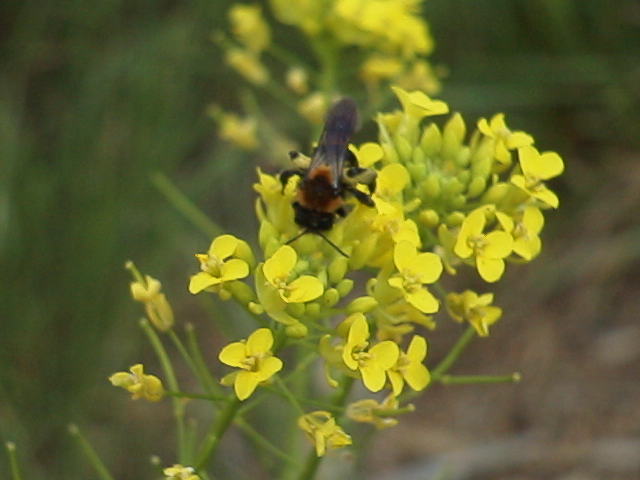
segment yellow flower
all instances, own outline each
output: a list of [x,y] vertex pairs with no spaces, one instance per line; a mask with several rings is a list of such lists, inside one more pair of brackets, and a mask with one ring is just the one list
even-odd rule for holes
[[302,303],[311,301],[321,296],[324,290],[322,282],[317,278],[310,275],[304,275],[299,277],[292,281],[289,281],[297,262],[297,253],[292,247],[285,245],[279,248],[264,264],[263,269],[264,276],[270,285],[276,288],[282,300],[287,303]]
[[394,54],[399,54],[406,58],[419,54],[427,54],[433,49],[433,43],[426,24],[418,14],[418,5],[421,0],[337,0],[329,17],[329,23],[336,37],[345,44],[353,44],[371,48]]
[[489,335],[489,326],[496,322],[502,315],[501,307],[491,306],[493,299],[493,293],[488,293],[480,295],[470,290],[467,290],[461,293],[452,293],[448,294],[446,303],[448,312],[453,319],[459,322],[468,321],[474,328],[479,336],[485,337]]
[[298,95],[302,95],[308,92],[308,73],[304,68],[300,67],[292,67],[287,71],[286,76],[286,84],[288,88]]
[[229,18],[232,24],[232,29],[233,33],[239,41],[252,51],[258,53],[265,49],[270,44],[270,32],[269,27],[262,16],[261,7],[258,5],[234,4],[229,11]]
[[504,259],[511,253],[513,246],[513,237],[505,231],[494,231],[485,235],[483,231],[486,223],[486,215],[487,207],[480,207],[469,214],[463,222],[453,251],[462,259],[475,258],[476,267],[481,277],[488,282],[495,282],[502,276],[505,266]]
[[235,392],[239,400],[244,400],[249,397],[260,383],[266,381],[283,368],[283,362],[272,354],[273,336],[271,330],[264,327],[255,331],[245,340],[229,344],[222,349],[219,355],[219,360],[226,365],[239,368],[241,371],[234,372],[223,379],[222,383],[227,386],[233,383]]
[[208,288],[221,285],[225,282],[236,280],[249,276],[249,264],[244,260],[237,258],[228,258],[246,252],[250,252],[248,245],[243,241],[231,235],[223,235],[214,239],[209,248],[207,254],[196,254],[196,258],[200,261],[202,271],[191,277],[189,285],[189,290],[192,294],[196,294]]
[[544,185],[543,181],[548,180],[561,174],[564,169],[564,164],[560,156],[554,152],[543,152],[541,155],[538,150],[531,146],[526,146],[518,149],[519,160],[523,175],[516,174],[511,177],[511,183],[522,189],[532,197],[540,201],[545,205],[557,208],[559,204],[558,197]]
[[137,281],[130,284],[131,293],[134,300],[144,303],[147,315],[152,324],[160,331],[166,331],[172,328],[174,321],[174,317],[172,309],[164,293],[161,293],[161,283],[156,279],[146,274],[144,282]]
[[214,111],[213,114],[219,126],[219,136],[223,139],[245,150],[250,151],[254,150],[258,147],[259,143],[257,136],[257,122],[255,118],[250,117],[240,118],[237,114]]
[[506,125],[504,118],[504,114],[500,113],[493,116],[489,122],[482,117],[477,123],[478,129],[481,133],[495,141],[495,150],[494,155],[497,161],[503,165],[509,165],[511,162],[511,157],[510,150],[516,149],[533,144],[533,138],[529,135],[522,131],[511,131]]
[[403,63],[398,57],[374,54],[363,63],[360,70],[360,75],[365,83],[371,87],[377,86],[381,80],[393,78],[400,74],[403,68]]
[[329,104],[324,94],[320,92],[313,92],[298,103],[298,112],[307,120],[314,124],[323,124]]
[[382,403],[372,399],[365,399],[351,403],[347,407],[346,413],[347,417],[354,421],[364,423],[371,423],[378,429],[382,429],[392,427],[398,424],[398,420],[390,416],[397,412],[400,413],[398,409],[399,405],[398,399],[393,394],[389,394]]
[[541,242],[539,234],[544,224],[544,218],[539,208],[528,206],[514,219],[501,212],[496,212],[496,215],[502,227],[505,231],[510,232],[514,240],[513,251],[525,260],[530,261],[538,255],[541,249]]
[[416,245],[404,240],[396,244],[394,250],[394,260],[398,273],[393,275],[388,281],[389,285],[402,291],[404,297],[409,303],[422,312],[427,313],[435,313],[439,306],[437,299],[422,285],[436,282],[440,276],[443,269],[441,260],[436,254],[428,252],[418,254]]
[[352,444],[351,438],[341,427],[336,424],[335,418],[328,411],[315,411],[298,418],[298,426],[303,430],[314,445],[318,457],[324,456],[327,450],[340,448]]
[[324,4],[315,0],[296,0],[294,3],[289,0],[270,0],[271,7],[276,18],[281,22],[285,24],[297,26],[309,35],[315,35],[322,29],[321,19],[323,19],[326,8]]
[[179,464],[174,464],[172,467],[164,468],[163,473],[168,480],[200,480],[200,476],[196,475],[194,468],[190,467],[186,467]]
[[430,374],[423,362],[427,354],[427,343],[423,336],[414,335],[407,349],[406,353],[401,352],[395,366],[387,372],[388,376],[393,388],[393,395],[397,396],[402,392],[405,381],[414,391],[421,391],[430,383]]
[[386,380],[386,373],[397,361],[399,354],[399,347],[393,342],[388,340],[379,343],[368,349],[369,343],[369,327],[364,315],[357,313],[351,316],[355,318],[350,328],[346,343],[343,350],[342,357],[345,364],[350,370],[359,370],[366,388],[373,392],[377,392],[383,388]]
[[269,72],[261,62],[257,54],[249,50],[237,48],[230,48],[226,54],[226,59],[227,63],[250,82],[259,85],[265,84],[269,79]]
[[142,398],[152,402],[160,401],[163,397],[165,392],[161,381],[158,377],[151,375],[144,374],[144,368],[142,364],[136,364],[129,368],[131,373],[125,372],[118,372],[110,376],[109,379],[113,386],[124,388],[131,393],[134,400]]
[[400,101],[404,111],[407,116],[417,121],[425,117],[448,113],[449,109],[448,105],[444,102],[439,100],[433,100],[424,93],[420,91],[415,91],[409,92],[395,85],[392,89]]
[[408,71],[397,78],[396,83],[405,90],[418,90],[423,91],[428,94],[436,94],[440,89],[440,84],[438,77],[429,63],[420,59],[415,61]]

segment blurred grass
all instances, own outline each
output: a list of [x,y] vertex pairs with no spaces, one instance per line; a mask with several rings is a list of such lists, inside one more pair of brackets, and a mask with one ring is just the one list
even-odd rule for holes
[[[86,478],[88,469],[64,433],[68,421],[91,426],[85,431],[119,473],[131,478],[141,474],[147,449],[132,447],[151,437],[122,428],[128,421],[110,409],[112,393],[105,379],[112,371],[140,359],[137,347],[143,338],[132,325],[139,312],[128,297],[124,260],[132,257],[143,270],[165,279],[170,298],[183,299],[187,272],[193,269],[191,253],[205,247],[208,239],[170,207],[149,179],[159,171],[175,182],[220,225],[235,232],[249,233],[246,221],[238,225],[238,212],[250,214],[253,165],[212,141],[213,126],[203,111],[211,101],[234,104],[236,77],[221,64],[220,53],[208,38],[214,29],[223,27],[228,1],[169,2],[112,0],[94,3],[71,1],[60,4],[28,0],[1,4],[0,145],[0,236],[2,304],[0,343],[0,434],[3,440],[14,440],[28,476],[46,478]],[[632,0],[564,2],[548,0],[473,2],[458,0],[427,0],[424,8],[438,46],[433,60],[449,70],[442,96],[470,120],[504,110],[511,126],[533,132],[541,148],[559,150],[567,159],[569,173],[560,187],[567,202],[553,221],[558,225],[589,197],[590,188],[618,155],[638,148],[640,141],[638,109],[640,102],[640,6]],[[0,477],[4,478],[8,465],[0,461]]]

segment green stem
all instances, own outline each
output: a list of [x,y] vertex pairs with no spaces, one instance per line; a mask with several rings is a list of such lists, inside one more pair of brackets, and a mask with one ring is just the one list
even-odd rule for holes
[[196,462],[196,469],[198,472],[204,469],[213,456],[222,437],[233,421],[242,402],[235,397],[230,398],[226,406],[219,415],[215,422],[213,422],[210,430],[204,440]]
[[285,461],[289,464],[295,466],[300,465],[298,461],[280,449],[250,426],[250,424],[241,418],[236,418],[235,423],[240,429],[260,447]]
[[188,323],[185,328],[187,333],[187,337],[188,347],[197,369],[199,373],[198,376],[202,381],[206,391],[210,394],[216,393],[220,393],[220,389],[217,383],[211,374],[207,366],[201,351],[199,347],[195,333],[195,329],[192,324]]
[[443,375],[439,377],[439,382],[446,385],[463,384],[482,384],[505,383],[516,383],[521,380],[521,376],[519,372],[515,372],[508,375],[498,375],[494,376],[488,375]]
[[217,236],[224,231],[206,215],[162,173],[158,172],[151,176],[151,182],[156,188],[167,200],[172,206],[197,228],[209,238]]
[[446,356],[431,372],[432,379],[435,381],[439,381],[440,377],[443,375],[453,366],[475,335],[475,330],[471,325],[459,338]]
[[208,400],[214,402],[220,402],[227,401],[228,397],[219,395],[201,394],[190,393],[178,391],[165,391],[165,394],[168,396],[179,398],[197,399]]
[[12,476],[12,480],[22,480],[22,476],[20,470],[17,458],[16,451],[15,443],[11,442],[6,442],[5,445],[9,459],[10,467]]
[[[140,319],[140,325],[150,342],[161,363],[167,383],[171,391],[178,392],[180,390],[171,361],[160,339],[155,331],[146,319]],[[186,444],[184,418],[185,408],[185,403],[179,398],[172,398],[174,416],[176,421],[178,448],[178,456],[180,463],[188,463],[186,456],[187,446]]]
[[275,382],[284,396],[284,397],[288,399],[292,406],[297,409],[300,415],[305,415],[305,410],[301,406],[299,402],[293,393],[289,390],[284,382],[279,377],[275,377]]
[[[98,476],[102,480],[114,480],[114,477],[110,473],[91,445],[82,434],[77,426],[71,423],[68,428],[69,433],[76,439],[81,449],[91,465],[93,466]],[[16,479],[14,474],[14,480]]]
[[[309,453],[307,459],[299,476],[298,477],[299,480],[312,480],[317,472],[322,457],[317,456],[315,449],[312,449]],[[345,377],[344,382],[341,387],[336,393],[331,403],[336,407],[343,407],[349,394],[350,393],[355,379],[351,377]],[[337,416],[335,421],[338,421],[342,416]]]

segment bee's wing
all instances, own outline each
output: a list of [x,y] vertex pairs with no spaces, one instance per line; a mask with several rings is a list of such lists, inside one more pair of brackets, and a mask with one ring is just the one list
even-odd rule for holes
[[331,180],[332,186],[338,188],[340,179],[342,175],[344,161],[348,145],[351,137],[356,130],[358,119],[356,103],[351,98],[343,98],[334,105],[329,112],[326,118],[326,122],[317,147],[309,168],[310,175],[319,168],[328,168]]

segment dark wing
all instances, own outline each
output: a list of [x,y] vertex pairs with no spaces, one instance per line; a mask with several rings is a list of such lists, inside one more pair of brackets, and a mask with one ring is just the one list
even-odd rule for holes
[[319,140],[318,145],[308,170],[308,175],[313,176],[321,170],[327,170],[333,187],[338,188],[343,169],[344,160],[350,139],[356,129],[358,120],[357,107],[354,101],[349,98],[343,98],[333,105],[326,118],[324,129]]

